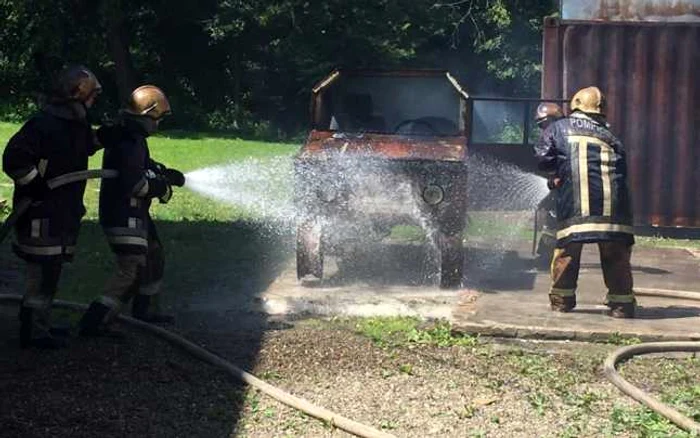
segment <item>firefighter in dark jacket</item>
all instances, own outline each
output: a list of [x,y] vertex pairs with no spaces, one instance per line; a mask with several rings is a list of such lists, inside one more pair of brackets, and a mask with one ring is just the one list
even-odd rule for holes
[[55,295],[63,263],[72,261],[81,220],[85,212],[83,201],[85,182],[76,182],[49,191],[46,181],[67,173],[87,170],[88,158],[98,149],[91,126],[87,120],[87,111],[101,91],[101,85],[93,73],[84,67],[69,67],[60,73],[46,106],[29,120],[10,140],[3,154],[3,170],[15,181],[14,206],[21,199],[28,197],[34,201],[24,215],[19,218],[15,226],[16,240],[13,244],[13,251],[27,263],[26,287],[20,310],[20,343],[22,347],[57,348],[65,346],[65,340],[50,327],[50,308]]
[[[549,266],[554,247],[556,246],[556,190],[554,190],[558,184],[558,180],[554,176],[550,176],[547,180],[547,186],[551,192],[538,204],[535,214],[539,217],[538,221],[542,226],[542,233],[536,249],[538,265],[542,267]],[[544,102],[537,106],[535,121],[542,133],[553,123],[564,118],[564,115],[559,105],[549,102]]]
[[551,264],[552,285],[549,296],[552,310],[564,312],[571,311],[576,305],[576,292],[583,243],[598,243],[604,280],[608,290],[606,300],[611,316],[619,318],[633,318],[635,311],[635,302],[630,262],[632,247],[634,240],[630,195],[628,191],[626,153],[622,144],[611,132],[605,118],[605,98],[597,87],[588,87],[578,91],[571,100],[571,115],[551,125],[542,135],[535,148],[540,170],[546,171],[556,184],[557,214],[557,244]]
[[159,88],[149,85],[134,89],[117,125],[101,128],[98,132],[98,138],[106,147],[102,168],[118,170],[118,178],[103,181],[100,193],[99,220],[117,260],[117,270],[107,282],[102,296],[93,301],[81,320],[80,333],[85,336],[98,336],[119,333],[110,330],[110,324],[125,304],[132,299],[132,316],[148,322],[169,322],[173,319],[154,310],[163,276],[164,264],[163,249],[149,212],[152,200],[157,199],[162,203],[167,203],[172,195],[172,186],[184,186],[185,178],[181,172],[166,167],[150,158],[147,137],[155,132],[162,118],[170,113],[170,106],[167,98]]

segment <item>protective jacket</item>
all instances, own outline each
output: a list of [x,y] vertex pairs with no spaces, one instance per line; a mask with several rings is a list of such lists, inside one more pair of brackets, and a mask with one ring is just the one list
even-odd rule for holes
[[101,143],[105,145],[105,152],[103,158],[103,168],[117,170],[119,177],[103,181],[100,189],[99,219],[112,249],[119,254],[146,254],[148,249],[149,229],[153,230],[152,221],[149,211],[153,198],[158,198],[163,202],[168,202],[172,193],[171,186],[163,175],[164,166],[150,159],[150,154],[146,139],[148,135],[146,130],[135,120],[126,118],[117,125],[99,128],[97,135]]
[[[3,170],[15,181],[14,206],[20,199],[31,196],[31,186],[44,185],[46,181],[67,173],[86,170],[88,165],[88,159],[98,148],[92,129],[86,119],[86,113],[83,105],[77,102],[49,105],[26,122],[20,130],[10,140],[3,154]],[[42,201],[33,203],[26,213],[18,220],[15,227],[17,241],[12,246],[17,255],[26,260],[39,263],[72,259],[82,218],[85,213],[83,201],[85,182],[75,182],[57,188],[46,193]]]
[[622,241],[634,244],[632,211],[627,182],[626,152],[622,144],[609,130],[605,124],[580,112],[575,112],[569,117],[555,122],[545,130],[535,147],[535,153],[540,170],[561,179],[561,184],[556,190],[558,227],[557,234],[557,246],[561,248],[572,242],[588,243],[606,241]]

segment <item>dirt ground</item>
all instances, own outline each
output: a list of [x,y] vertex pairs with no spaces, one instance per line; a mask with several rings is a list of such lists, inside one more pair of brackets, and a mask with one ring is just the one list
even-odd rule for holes
[[[493,340],[454,339],[432,335],[392,338],[373,335],[360,320],[310,320],[280,323],[251,324],[236,316],[182,315],[176,328],[189,338],[248,369],[269,382],[345,416],[402,437],[441,437],[684,436],[677,429],[637,406],[604,380],[600,367],[605,354],[616,346],[599,344],[500,342]],[[15,308],[0,305],[0,429],[4,437],[339,437],[348,435],[282,405],[255,390],[242,387],[223,372],[197,361],[178,349],[150,335],[126,329],[128,338],[123,342],[73,338],[69,350],[46,352],[18,350]],[[700,419],[700,358],[636,359],[624,367],[625,376],[672,401],[688,414]],[[382,320],[376,320],[381,333],[385,333]]]

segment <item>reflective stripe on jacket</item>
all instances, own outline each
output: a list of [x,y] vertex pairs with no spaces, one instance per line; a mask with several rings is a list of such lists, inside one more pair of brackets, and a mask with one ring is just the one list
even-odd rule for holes
[[103,169],[116,169],[120,173],[117,178],[103,181],[100,192],[99,221],[114,252],[125,254],[146,254],[148,246],[150,216],[149,211],[152,199],[163,197],[170,189],[169,185],[158,169],[159,164],[151,160],[146,139],[148,135],[135,124],[125,119],[121,124],[101,128],[98,132],[98,137],[105,146],[105,152],[103,158]]
[[[15,181],[14,203],[28,196],[26,187],[38,178],[48,180],[67,173],[86,170],[88,165],[88,157],[98,149],[92,130],[81,111],[67,104],[58,106],[49,106],[28,120],[10,140],[3,154],[3,170]],[[12,247],[19,257],[30,261],[41,262],[59,259],[70,260],[74,252],[82,217],[85,213],[83,198],[86,182],[70,183],[50,191],[42,202],[34,203],[18,221],[15,226],[17,242]]]
[[561,185],[556,189],[558,229],[557,234],[557,246],[562,247],[571,242],[587,243],[614,240],[619,240],[634,243],[634,234],[630,195],[628,190],[626,153],[622,144],[605,125],[582,113],[576,111],[572,116],[556,122],[544,131],[535,148],[535,153],[540,169],[561,179]]

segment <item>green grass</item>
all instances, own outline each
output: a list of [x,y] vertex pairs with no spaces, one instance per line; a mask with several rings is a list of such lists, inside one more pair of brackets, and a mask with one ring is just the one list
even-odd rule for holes
[[[240,208],[203,197],[186,188],[176,189],[171,201],[166,206],[155,201],[151,213],[157,221],[168,259],[166,281],[173,294],[197,294],[209,287],[227,288],[233,291],[243,287],[252,277],[258,287],[263,287],[280,263],[280,247],[293,244],[256,225],[254,215]],[[267,143],[176,132],[152,137],[149,141],[152,157],[166,165],[186,172],[209,166],[238,162],[247,159],[265,160],[294,154],[298,149],[298,145]],[[113,257],[96,222],[99,181],[89,181],[85,198],[87,213],[79,242],[79,253],[74,264],[68,267],[63,277],[62,298],[84,300],[98,293],[107,275],[113,268]],[[489,214],[476,212],[470,215],[465,238],[484,238],[504,236],[508,239],[525,241],[531,238],[530,221],[500,219]],[[393,229],[392,237],[400,240],[421,242],[425,241],[425,232],[418,227],[400,226]],[[700,246],[696,241],[639,238],[640,244],[658,246]],[[18,124],[0,123],[0,151],[19,128]],[[0,172],[0,200],[10,198],[12,191],[12,182]],[[5,242],[0,246],[2,263],[19,266],[9,250],[9,243]],[[412,342],[433,342],[438,333],[428,334],[416,331]],[[100,168],[102,156],[101,151],[90,159],[90,168]],[[10,209],[0,204],[0,219],[4,220]]]
[[[393,347],[411,345],[432,345],[440,347],[459,346],[475,346],[478,342],[476,337],[453,333],[449,321],[438,321],[424,327],[419,319],[410,317],[375,317],[359,319],[355,323],[356,332],[369,338],[378,345],[386,347]],[[408,373],[406,369],[401,369],[403,373]]]
[[[149,138],[149,146],[152,158],[170,167],[186,172],[205,167],[239,161],[250,158],[263,160],[275,157],[295,154],[298,149],[297,145],[258,142],[229,138],[217,138],[213,137],[199,138],[195,135],[191,138],[183,138],[180,134],[176,137],[169,137],[165,134]],[[231,206],[209,200],[185,188],[176,190],[171,201],[166,206],[155,202],[151,212],[155,219],[176,221],[187,220],[229,221],[246,216],[246,212]],[[86,219],[96,219],[99,182],[90,181],[86,190],[85,200],[87,211]],[[19,129],[20,125],[0,122],[0,149],[4,149],[10,137]],[[12,181],[3,173],[0,177],[0,198],[8,199],[12,192]],[[102,152],[98,152],[95,156],[91,157],[89,168],[101,168]]]
[[[512,345],[497,344],[485,339],[480,342],[473,338],[462,338],[452,333],[447,323],[441,322],[431,326],[423,326],[416,318],[371,318],[348,320],[336,318],[329,323],[341,329],[350,330],[372,340],[375,344],[392,352],[393,356],[402,358],[397,368],[386,368],[381,376],[388,379],[398,374],[413,375],[421,372],[423,358],[431,357],[430,350],[415,354],[417,345],[448,346],[458,350],[464,348],[479,361],[463,371],[481,375],[480,385],[484,392],[498,394],[515,390],[527,401],[537,419],[558,411],[562,421],[566,426],[559,436],[588,436],[691,437],[667,420],[644,407],[633,402],[617,390],[609,391],[600,367],[605,357],[614,347],[596,344],[552,352],[556,347],[530,347],[525,349]],[[697,378],[700,372],[700,356],[696,356],[683,359],[645,358],[634,359],[621,365],[620,369],[624,377],[695,420],[700,420],[700,383]],[[479,415],[484,405],[467,404],[456,413],[461,420],[468,420]],[[609,424],[607,428],[600,426],[605,423]]]
[[[280,261],[279,247],[288,243],[259,225],[246,220],[251,216],[238,208],[203,197],[185,187],[176,190],[170,202],[165,205],[155,202],[151,211],[155,219],[166,250],[166,271],[165,288],[169,295],[192,296],[213,288],[225,289],[232,293],[240,289],[263,288],[275,273]],[[187,138],[180,134],[172,137],[158,136],[148,139],[152,158],[168,166],[185,172],[213,165],[235,162],[250,158],[262,160],[294,154],[299,147],[295,145],[247,141],[231,138]],[[97,295],[113,267],[113,256],[96,221],[97,217],[99,182],[90,181],[86,190],[85,201],[87,212],[78,243],[78,253],[73,264],[67,265],[61,280],[59,298],[73,300],[86,301]],[[8,238],[0,247],[0,259],[5,266],[22,266],[11,253]],[[20,126],[16,124],[0,123],[0,151]],[[6,175],[0,174],[0,199],[11,197],[12,183]],[[102,153],[98,152],[90,161],[90,168],[101,168]]]

